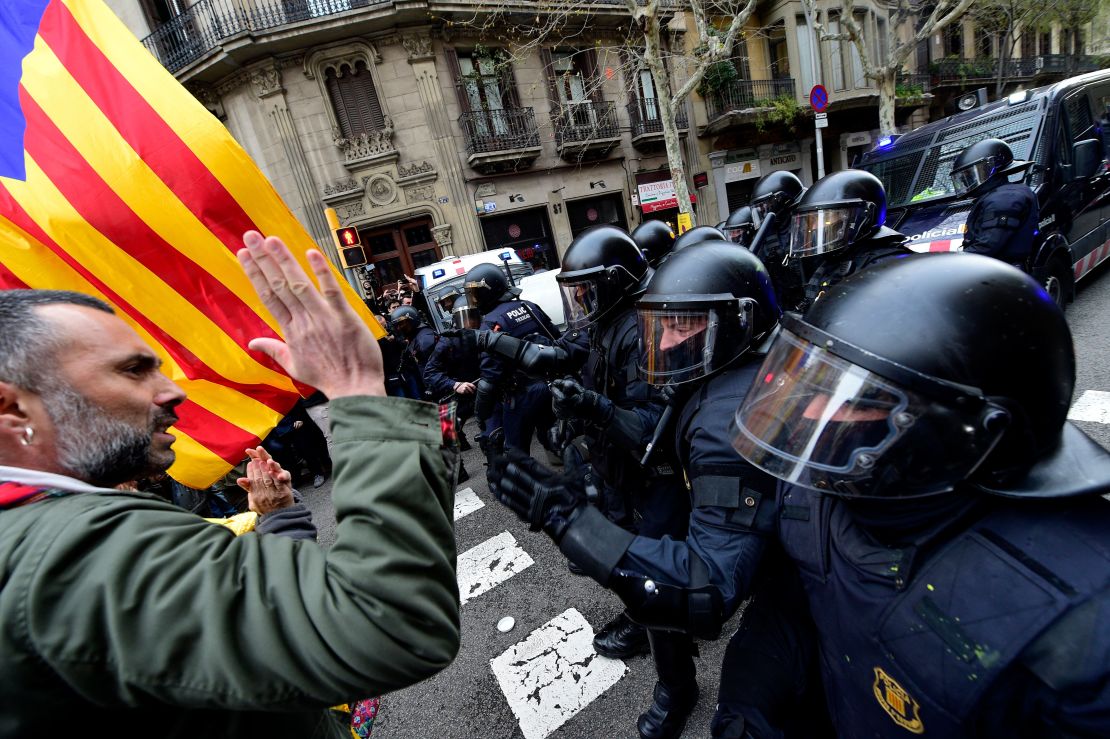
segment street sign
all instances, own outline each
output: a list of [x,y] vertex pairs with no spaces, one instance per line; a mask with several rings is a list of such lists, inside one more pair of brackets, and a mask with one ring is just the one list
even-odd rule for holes
[[815,128],[824,128],[828,127],[827,113],[815,113]]
[[828,105],[829,100],[828,93],[825,87],[820,84],[815,84],[811,90],[809,96],[810,105],[815,112],[820,113],[824,112]]
[[681,235],[692,228],[692,219],[690,213],[678,213],[677,219],[678,233]]

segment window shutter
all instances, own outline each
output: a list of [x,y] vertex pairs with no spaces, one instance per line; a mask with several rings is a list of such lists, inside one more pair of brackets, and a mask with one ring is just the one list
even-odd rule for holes
[[326,74],[326,85],[341,133],[346,138],[353,138],[361,134],[374,132],[385,127],[384,113],[374,87],[372,75],[364,61],[357,61],[353,70],[348,64],[337,71],[334,67],[328,67]]
[[550,106],[550,110],[554,113],[560,108],[560,102],[556,85],[556,76],[551,50],[547,48],[541,48],[540,53],[541,63],[543,64],[547,81],[548,98]]
[[462,112],[469,112],[471,109],[468,98],[463,87],[461,70],[456,49],[449,47],[445,47],[444,50],[449,72],[455,88],[456,96]]
[[598,68],[597,54],[595,49],[587,49],[582,52],[584,54],[583,65],[585,73],[586,83],[588,85],[589,97],[594,103],[600,103],[604,100],[602,87],[603,81]]

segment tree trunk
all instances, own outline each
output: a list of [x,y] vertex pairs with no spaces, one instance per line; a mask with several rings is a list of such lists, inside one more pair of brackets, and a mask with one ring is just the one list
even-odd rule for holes
[[895,133],[896,73],[898,69],[889,66],[879,71],[879,127],[881,135],[889,135]]
[[691,213],[690,198],[675,113],[675,102],[672,97],[669,71],[663,62],[658,15],[648,12],[644,17],[645,27],[645,61],[651,73],[656,89],[656,102],[659,108],[659,112],[668,162],[676,195],[679,213]]

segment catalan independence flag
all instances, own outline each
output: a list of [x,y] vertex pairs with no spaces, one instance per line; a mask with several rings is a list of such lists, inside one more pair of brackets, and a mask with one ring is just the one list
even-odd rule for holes
[[[281,236],[298,255],[316,246],[261,172],[221,124],[159,64],[101,0],[1,0],[0,5],[0,288],[68,289],[92,294],[109,302],[163,358],[166,373],[189,393],[175,430],[177,459],[170,475],[187,486],[206,487],[243,459],[245,447],[258,444],[301,395],[292,380],[270,359],[245,348],[251,337],[280,335],[277,324],[261,304],[234,256],[247,229]],[[382,331],[356,294],[348,289],[348,299],[378,336]]]

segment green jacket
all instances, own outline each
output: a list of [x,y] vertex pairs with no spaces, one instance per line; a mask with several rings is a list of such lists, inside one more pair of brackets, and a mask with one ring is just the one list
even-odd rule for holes
[[337,538],[328,552],[313,542],[251,533],[238,537],[152,495],[111,491],[78,493],[0,511],[0,737],[79,736],[100,732],[111,737],[351,737],[328,707],[400,689],[435,674],[451,662],[459,646],[459,603],[456,578],[451,483],[440,450],[440,423],[435,405],[405,399],[353,397],[331,401]]

